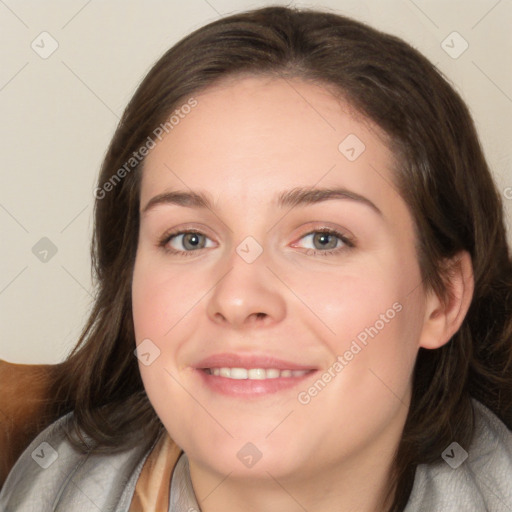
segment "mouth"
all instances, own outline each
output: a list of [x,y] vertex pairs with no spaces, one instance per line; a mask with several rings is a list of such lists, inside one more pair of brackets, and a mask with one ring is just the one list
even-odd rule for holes
[[209,357],[196,364],[194,368],[195,374],[199,376],[201,384],[209,391],[225,396],[249,398],[270,395],[280,392],[290,391],[301,384],[313,374],[317,372],[318,368],[265,355],[233,354],[224,353]]
[[292,378],[301,377],[316,370],[296,370],[273,368],[259,368],[216,367],[212,368],[204,368],[203,371],[209,375],[218,376],[235,380],[261,380],[285,378]]

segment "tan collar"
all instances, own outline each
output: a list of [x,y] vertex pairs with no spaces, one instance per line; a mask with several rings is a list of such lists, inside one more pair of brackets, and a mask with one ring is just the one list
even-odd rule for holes
[[177,462],[182,452],[181,448],[175,443],[171,439],[167,432],[164,433],[156,444],[146,460],[139,476],[131,503],[129,512],[144,512],[167,511],[169,506],[170,484],[173,472]]

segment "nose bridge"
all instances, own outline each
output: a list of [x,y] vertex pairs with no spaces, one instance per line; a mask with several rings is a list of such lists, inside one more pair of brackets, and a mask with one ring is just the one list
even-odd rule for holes
[[208,314],[213,321],[227,323],[235,327],[240,327],[257,321],[268,324],[279,321],[285,316],[285,299],[278,281],[267,267],[269,263],[268,256],[262,245],[253,236],[248,236],[232,248],[231,252],[224,262],[222,274],[213,290],[208,303]]

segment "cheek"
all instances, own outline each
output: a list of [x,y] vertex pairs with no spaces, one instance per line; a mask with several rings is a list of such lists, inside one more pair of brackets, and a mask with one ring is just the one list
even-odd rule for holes
[[[337,300],[322,301],[317,296],[316,305],[324,304],[318,313],[334,332],[322,337],[331,355],[331,360],[316,381],[310,383],[310,388],[300,389],[302,393],[297,399],[318,429],[327,431],[326,439],[331,436],[333,445],[344,444],[339,438],[340,430],[356,444],[375,437],[380,429],[389,424],[398,416],[405,413],[410,391],[411,377],[417,352],[417,341],[421,324],[416,304],[410,296],[405,298],[402,293],[402,286],[397,282],[345,276],[343,286],[330,286],[330,294],[337,294]],[[346,450],[346,446],[340,446],[340,450]]]
[[[175,370],[176,354],[178,347],[172,342],[183,328],[187,321],[182,321],[186,316],[189,290],[180,280],[178,276],[171,276],[169,272],[163,273],[161,266],[157,262],[153,261],[142,252],[137,255],[134,270],[132,284],[132,311],[140,374],[151,402],[156,406],[167,399],[169,386],[173,385],[173,380],[170,374],[174,374]],[[141,354],[151,354],[144,358]]]
[[333,368],[332,373],[341,376],[331,388],[333,395],[351,401],[350,397],[361,397],[365,394],[367,405],[372,399],[393,398],[393,391],[401,396],[406,394],[415,360],[422,323],[420,275],[414,259],[400,259],[398,255],[390,253],[389,257],[371,262],[367,260],[360,266],[347,267],[329,275],[317,275],[310,282],[296,283],[294,288],[315,313],[305,315],[303,320],[324,344],[330,355],[330,367],[341,356],[343,369],[338,372]]
[[175,427],[172,411],[179,409],[181,416],[180,425],[190,425],[193,421],[190,411],[193,407],[190,398],[178,382],[181,378],[177,366],[182,340],[186,340],[190,333],[191,326],[188,313],[197,301],[197,292],[182,273],[170,271],[143,252],[138,254],[134,269],[132,285],[132,312],[137,347],[145,346],[144,351],[151,354],[150,364],[144,364],[143,358],[139,357],[139,370],[146,392],[153,407],[170,433],[180,440],[183,434],[181,431],[176,432],[170,427]]
[[170,270],[156,261],[152,261],[142,255],[135,263],[132,285],[132,309],[136,341],[147,338],[164,341],[171,337],[176,329],[182,328],[181,324],[187,317],[205,291],[204,286],[201,286],[201,281],[186,273],[174,270]]
[[338,352],[348,349],[352,340],[357,338],[363,343],[367,340],[387,330],[401,312],[404,295],[401,280],[391,270],[384,271],[379,266],[367,264],[342,268],[329,273],[318,273],[308,279],[298,275],[291,286],[307,310],[304,319],[308,319],[312,328],[318,333],[323,333],[323,337]]

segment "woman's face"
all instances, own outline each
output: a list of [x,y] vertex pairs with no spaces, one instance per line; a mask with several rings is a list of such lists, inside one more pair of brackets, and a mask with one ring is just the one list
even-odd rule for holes
[[311,477],[364,460],[388,460],[400,437],[409,404],[413,366],[422,337],[426,304],[415,252],[412,217],[393,185],[393,157],[375,126],[362,116],[355,118],[348,107],[319,86],[297,80],[246,77],[211,88],[195,96],[198,105],[188,110],[145,159],[141,192],[141,222],[133,280],[133,316],[141,375],[151,403],[173,439],[185,450],[193,467],[225,475],[269,478],[267,471],[277,478]]

